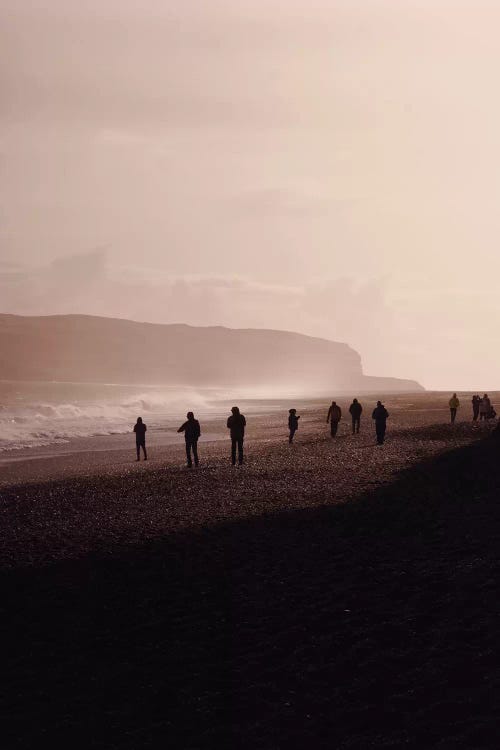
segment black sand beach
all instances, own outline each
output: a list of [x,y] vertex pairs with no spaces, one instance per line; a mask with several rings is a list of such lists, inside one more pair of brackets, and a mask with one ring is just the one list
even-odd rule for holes
[[287,445],[282,415],[249,419],[248,461],[241,469],[228,466],[228,440],[202,444],[202,468],[190,471],[182,467],[182,445],[152,453],[152,461],[135,465],[123,448],[14,462],[3,467],[1,563],[4,695],[2,725],[6,748],[31,748],[43,741],[60,746],[107,748],[285,748],[289,747],[368,748],[495,748],[500,686],[498,576],[500,447],[487,431],[463,422],[451,427],[437,401],[422,396],[394,402],[386,445],[375,446],[371,420],[365,418],[361,436],[350,436],[347,419],[334,442],[327,436],[324,409],[305,408],[295,446]]

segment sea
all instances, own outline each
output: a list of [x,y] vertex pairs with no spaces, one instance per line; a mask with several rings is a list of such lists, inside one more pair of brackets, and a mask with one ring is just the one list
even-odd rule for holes
[[130,433],[139,415],[152,431],[170,429],[186,416],[187,411],[193,411],[198,418],[226,417],[233,402],[244,404],[247,412],[262,413],[285,408],[284,398],[260,398],[263,394],[243,390],[230,392],[211,388],[200,389],[170,386],[133,385],[60,382],[26,382],[0,381],[0,452],[20,450],[69,442],[74,439]]
[[225,400],[218,391],[180,388],[168,386],[149,386],[113,384],[43,382],[22,382],[0,381],[0,451],[10,451],[68,442],[75,438],[112,435],[130,432],[138,416],[142,416],[150,428],[159,429],[167,423],[184,418],[190,409],[200,415],[216,414],[225,410]]

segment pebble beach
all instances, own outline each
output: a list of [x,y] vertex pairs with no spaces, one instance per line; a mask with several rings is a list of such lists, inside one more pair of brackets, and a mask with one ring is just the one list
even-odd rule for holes
[[[149,446],[149,461],[136,463],[133,441],[127,436],[5,459],[1,465],[1,572],[5,593],[2,619],[11,648],[6,662],[9,747],[30,747],[42,738],[81,739],[85,747],[156,747],[166,741],[179,748],[216,747],[282,748],[310,743],[317,747],[495,747],[485,739],[494,722],[493,695],[499,695],[500,675],[493,625],[498,626],[498,606],[493,595],[498,572],[499,514],[495,503],[500,477],[491,428],[470,422],[467,402],[455,425],[448,424],[442,396],[421,394],[384,400],[390,414],[386,444],[377,447],[367,402],[360,435],[352,435],[345,408],[338,436],[331,440],[325,420],[328,404],[306,403],[293,446],[287,443],[286,411],[248,418],[245,465],[232,468],[224,422],[207,423],[200,446],[201,467],[187,470],[182,442],[165,444],[156,435]],[[484,693],[480,708],[470,704]]]

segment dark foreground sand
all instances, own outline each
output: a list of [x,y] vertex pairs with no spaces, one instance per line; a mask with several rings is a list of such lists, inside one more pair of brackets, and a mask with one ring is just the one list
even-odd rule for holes
[[[335,443],[323,434],[323,410],[307,409],[294,447],[283,442],[282,418],[257,418],[249,430],[249,462],[241,469],[228,466],[226,441],[203,445],[203,465],[198,471],[182,468],[182,448],[174,446],[148,463],[128,464],[105,472],[100,461],[89,461],[87,477],[74,457],[59,480],[5,484],[2,490],[2,625],[4,696],[2,703],[4,747],[32,748],[44,740],[53,746],[99,748],[286,748],[290,747],[367,748],[496,748],[500,691],[498,556],[500,537],[500,444],[465,422],[452,427],[442,422],[447,413],[400,402],[394,409],[387,444],[377,447],[371,430],[353,439],[345,426]],[[42,470],[53,476],[56,463]]]

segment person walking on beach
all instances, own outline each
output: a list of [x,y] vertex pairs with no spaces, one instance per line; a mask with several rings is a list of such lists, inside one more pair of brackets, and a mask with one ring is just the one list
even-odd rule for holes
[[194,413],[190,411],[187,414],[187,421],[178,429],[178,433],[184,432],[187,461],[188,468],[192,468],[191,450],[194,460],[195,467],[198,467],[199,463],[197,448],[197,443],[201,433],[199,421],[194,418]]
[[480,402],[480,421],[484,420],[487,421],[490,411],[491,407],[491,402],[486,392]]
[[338,428],[338,425],[341,419],[342,414],[341,409],[333,400],[331,404],[328,411],[326,423],[330,422],[331,428],[331,436],[332,438],[336,436]]
[[386,428],[386,421],[389,415],[385,407],[381,402],[382,401],[377,401],[377,405],[372,414],[372,418],[375,422],[377,442],[380,445],[384,443]]
[[288,425],[289,429],[289,445],[293,442],[294,435],[298,427],[298,421],[301,417],[296,415],[296,409],[292,407],[289,411]]
[[135,425],[133,429],[136,436],[136,441],[137,461],[140,461],[140,451],[141,446],[144,454],[144,460],[147,460],[147,454],[145,442],[145,434],[147,430],[147,426],[143,422],[141,417],[138,417]]
[[246,421],[245,417],[240,412],[238,407],[234,406],[231,410],[232,414],[227,421],[227,427],[230,431],[231,443],[231,457],[233,467],[236,463],[236,449],[238,449],[238,462],[240,466],[243,464],[243,446]]
[[451,423],[453,424],[455,421],[457,410],[460,406],[460,402],[458,398],[456,393],[455,392],[451,398],[450,397],[449,403]]
[[352,434],[359,433],[360,427],[360,419],[362,411],[362,406],[355,397],[352,403],[349,408],[352,420]]
[[472,398],[473,420],[475,422],[478,420],[480,407],[481,397],[480,399],[479,395],[475,394]]

